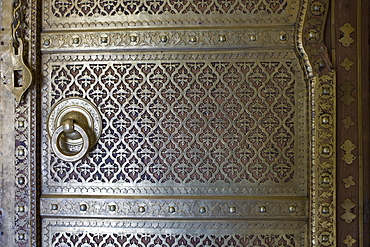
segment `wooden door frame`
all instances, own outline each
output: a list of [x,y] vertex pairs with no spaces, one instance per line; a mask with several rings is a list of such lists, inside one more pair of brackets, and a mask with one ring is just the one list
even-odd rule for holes
[[336,200],[337,208],[337,244],[347,246],[370,246],[370,165],[370,127],[370,118],[369,55],[369,1],[363,0],[352,1],[348,0],[332,0],[330,15],[326,26],[325,41],[329,49],[334,69],[337,75],[337,98],[336,102],[337,106],[337,135],[337,156],[336,160],[337,168],[337,196]]

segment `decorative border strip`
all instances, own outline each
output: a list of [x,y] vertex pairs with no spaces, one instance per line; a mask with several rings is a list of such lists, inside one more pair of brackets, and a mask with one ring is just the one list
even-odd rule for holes
[[[14,135],[15,139],[15,155],[14,159],[15,175],[14,181],[15,185],[14,210],[14,237],[16,246],[37,246],[38,237],[38,211],[37,207],[38,203],[37,192],[37,173],[36,151],[37,139],[36,135],[38,119],[37,118],[37,97],[36,84],[39,77],[35,77],[32,85],[21,101],[15,105]],[[25,55],[32,71],[36,71],[39,58],[37,48],[38,40],[37,36],[38,24],[37,18],[38,14],[36,0],[24,1],[26,11],[25,15],[24,31],[28,46],[28,53]]]
[[262,219],[284,218],[288,217],[292,219],[307,219],[307,205],[308,201],[303,198],[297,200],[293,198],[284,200],[269,199],[261,200],[246,199],[240,200],[223,200],[169,199],[101,199],[81,198],[78,200],[75,198],[43,198],[41,201],[41,216],[46,217],[84,217],[124,218],[128,217],[132,218],[151,217],[190,218],[194,217],[201,218],[213,217],[230,219],[234,218],[251,218],[258,217]]
[[265,30],[254,29],[246,30],[221,30],[213,31],[205,30],[199,31],[195,30],[179,31],[175,30],[171,31],[119,31],[106,32],[66,33],[46,33],[42,34],[42,51],[56,53],[65,51],[70,52],[74,50],[83,51],[100,50],[121,50],[125,49],[130,50],[134,48],[158,50],[169,49],[191,49],[208,47],[214,49],[226,48],[235,49],[249,47],[274,47],[278,46],[281,48],[292,49],[294,44],[294,32],[293,27],[289,27],[279,30],[278,28]]
[[335,128],[336,114],[335,72],[333,70],[326,47],[323,42],[323,36],[325,23],[329,7],[329,0],[305,0],[308,11],[303,17],[299,27],[302,36],[298,38],[298,47],[301,51],[311,86],[311,93],[312,105],[314,109],[312,116],[312,127],[314,134],[312,141],[312,147],[314,151],[312,159],[312,166],[311,183],[312,183],[310,199],[311,203],[310,218],[311,246],[336,246],[336,201],[335,162],[336,152],[335,148],[336,144]]

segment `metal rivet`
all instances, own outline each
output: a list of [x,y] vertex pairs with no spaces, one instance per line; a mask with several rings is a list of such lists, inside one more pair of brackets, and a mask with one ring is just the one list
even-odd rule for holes
[[310,31],[309,34],[309,38],[312,39],[316,38],[317,34],[317,32],[315,31]]
[[50,45],[50,41],[51,40],[48,39],[44,40],[44,44],[45,46],[49,46]]
[[294,212],[296,211],[296,206],[292,205],[290,206],[289,207],[289,212],[293,213]]
[[22,120],[19,120],[18,122],[18,126],[19,128],[23,128],[25,124],[26,123]]
[[225,42],[226,40],[226,36],[224,35],[220,35],[219,38],[220,43],[221,42]]
[[175,207],[171,206],[168,208],[168,210],[170,213],[174,213],[175,211]]
[[329,184],[331,181],[330,177],[326,176],[324,177],[323,177],[322,181],[324,182],[322,183]]
[[200,207],[199,210],[200,213],[205,213],[206,212],[206,208],[204,207]]
[[106,36],[102,36],[104,37],[101,37],[101,43],[102,43],[106,44],[108,42],[108,38]]
[[256,41],[256,39],[257,39],[255,35],[250,35],[249,39],[251,40],[249,41]]
[[131,35],[130,38],[131,43],[132,42],[136,42],[137,40],[137,36],[135,35]]
[[140,206],[138,210],[140,213],[141,213],[145,212],[145,208],[146,207]]
[[58,210],[58,205],[56,204],[52,204],[51,209],[54,210]]
[[325,154],[330,154],[330,148],[329,147],[325,147],[322,149],[322,153]]
[[326,65],[326,63],[322,60],[320,59],[318,63],[320,68],[324,68]]
[[80,211],[86,211],[87,209],[87,205],[85,204],[81,204],[80,207]]
[[109,205],[109,210],[112,211],[116,211],[116,205]]
[[160,37],[160,41],[164,43],[167,42],[167,36],[163,35],[161,36]]
[[18,212],[24,212],[25,210],[24,206],[19,206],[18,208]]
[[22,185],[25,183],[25,179],[23,177],[19,177],[21,178],[18,178],[18,183]]
[[17,153],[19,157],[20,156],[24,156],[25,154],[25,153],[24,149],[19,149]]
[[330,89],[328,88],[324,88],[322,93],[324,94],[322,95],[330,95]]
[[329,240],[329,236],[327,235],[323,235],[322,238],[322,242],[328,242]]
[[194,43],[195,41],[196,43],[197,39],[195,36],[191,36],[190,38],[190,42]]
[[263,213],[267,212],[267,210],[266,206],[261,206],[259,209],[260,212]]
[[236,208],[234,207],[230,207],[229,210],[230,213],[236,213]]
[[329,119],[328,117],[323,117],[322,120],[323,125],[324,124],[328,124],[330,120]]
[[76,44],[80,43],[79,42],[79,37],[74,37],[73,39],[73,43]]
[[24,240],[25,238],[25,234],[21,233],[19,234],[18,235],[18,240]]
[[286,41],[287,39],[287,38],[286,34],[280,34],[279,37],[280,41]]
[[323,207],[322,208],[322,213],[327,214],[330,212],[330,211],[329,207],[325,206]]

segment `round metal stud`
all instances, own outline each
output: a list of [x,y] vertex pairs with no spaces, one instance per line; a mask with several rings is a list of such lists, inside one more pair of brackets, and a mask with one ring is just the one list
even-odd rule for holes
[[323,5],[321,2],[314,2],[312,6],[312,13],[315,15],[320,15],[322,14],[324,10]]
[[24,212],[25,211],[25,207],[23,206],[19,206],[18,208],[18,212]]
[[163,43],[167,42],[167,36],[165,35],[161,35],[160,37],[160,41]]
[[176,207],[170,206],[168,209],[169,214],[170,213],[174,213],[176,211],[175,208]]
[[321,208],[323,209],[321,210],[323,214],[328,214],[330,211],[329,207],[325,206]]
[[23,157],[25,155],[25,151],[22,147],[21,149],[18,149],[17,154],[19,156]]
[[309,38],[311,39],[315,39],[317,36],[317,32],[315,31],[310,31],[309,34]]
[[326,242],[324,243],[329,242],[329,235],[322,235],[322,239],[321,237],[322,242]]
[[326,176],[322,178],[322,182],[325,184],[329,184],[331,181],[330,177]]
[[87,205],[85,204],[81,204],[80,207],[80,211],[86,211],[87,209]]
[[296,212],[296,207],[297,206],[291,205],[289,207],[289,212],[292,213]]
[[226,40],[226,36],[224,35],[220,35],[219,38],[220,43],[221,42],[225,42]]
[[322,152],[322,153],[326,155],[330,154],[330,148],[328,147],[323,147]]
[[101,38],[101,43],[104,44],[108,43],[108,38],[109,37],[103,36]]
[[250,41],[256,41],[257,37],[254,35],[250,35],[249,37]]
[[190,38],[190,42],[194,43],[197,42],[197,38],[195,36],[191,36]]
[[52,204],[51,209],[54,210],[58,210],[58,205],[56,204]]
[[25,184],[25,178],[23,177],[19,177],[18,179],[18,183],[21,185]]
[[264,213],[268,211],[267,210],[266,206],[261,206],[259,209],[260,213]]
[[326,62],[325,64],[324,60],[320,59],[318,63],[318,64],[321,69],[325,67],[326,66]]
[[330,95],[330,89],[328,88],[323,88],[322,93],[324,95]]
[[109,210],[112,211],[116,211],[116,205],[109,205]]
[[49,46],[50,45],[50,41],[51,40],[48,39],[44,40],[44,44],[45,46]]
[[230,213],[236,213],[236,208],[234,207],[230,207],[229,210]]
[[73,44],[78,44],[80,41],[79,37],[74,37],[72,40]]
[[19,128],[23,128],[25,126],[25,122],[23,120],[19,120],[18,122],[18,126]]
[[18,240],[24,240],[25,238],[25,234],[21,233],[19,233],[18,236]]
[[140,213],[144,213],[145,211],[145,207],[144,206],[140,206],[138,210]]
[[137,36],[135,35],[131,35],[130,37],[130,41],[133,42],[137,42]]
[[280,34],[279,36],[279,40],[282,41],[286,41],[287,39],[287,35],[285,34]]
[[324,124],[328,124],[330,121],[328,117],[323,117],[322,120],[323,125]]
[[199,212],[201,213],[205,213],[206,212],[206,208],[204,207],[200,207]]

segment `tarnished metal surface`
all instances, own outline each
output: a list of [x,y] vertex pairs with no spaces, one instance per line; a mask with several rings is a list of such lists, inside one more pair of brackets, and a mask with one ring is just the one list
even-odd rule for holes
[[[308,94],[296,56],[293,52],[269,53],[255,53],[234,52],[230,53],[167,54],[147,53],[143,55],[130,54],[114,55],[89,55],[88,59],[81,57],[77,63],[78,56],[44,56],[46,72],[44,102],[50,102],[45,111],[59,99],[75,96],[87,98],[97,105],[104,119],[103,133],[96,147],[86,158],[74,163],[66,163],[52,156],[48,148],[48,139],[44,137],[44,171],[44,193],[77,193],[102,194],[111,191],[117,194],[198,194],[202,193],[221,194],[235,194],[306,195],[307,180],[306,169],[309,161],[307,111]],[[86,61],[92,59],[99,63]]]
[[[325,66],[329,62],[321,57],[317,44],[322,41],[322,33],[328,1],[268,0],[126,1],[70,1],[50,0],[43,3],[41,41],[43,80],[41,90],[41,156],[42,185],[40,199],[43,246],[105,246],[111,244],[134,246],[160,245],[165,246],[334,246],[335,190],[333,154],[335,109],[333,89],[335,79]],[[12,152],[15,159],[4,168],[16,167],[8,184],[15,184],[15,196],[6,195],[11,209],[7,206],[6,234],[11,237],[10,246],[37,246],[35,202],[35,183],[35,128],[36,94],[34,90],[15,110],[15,151],[4,151],[8,160]],[[52,106],[64,98],[83,97],[97,105],[103,120],[103,134],[86,158],[75,162],[65,162],[57,158],[50,148],[46,120]],[[36,2],[30,1],[29,18],[35,19]],[[27,38],[35,36],[39,29],[32,26]],[[29,53],[35,55],[34,45]]]

